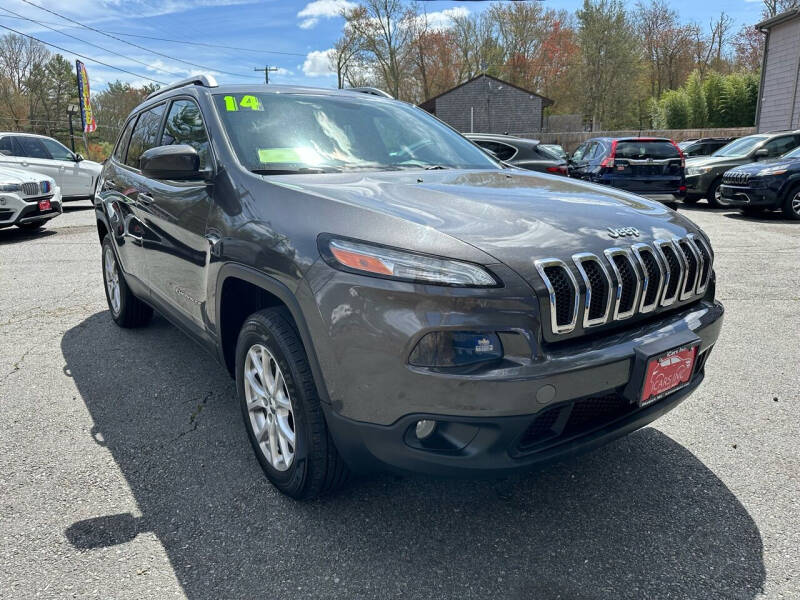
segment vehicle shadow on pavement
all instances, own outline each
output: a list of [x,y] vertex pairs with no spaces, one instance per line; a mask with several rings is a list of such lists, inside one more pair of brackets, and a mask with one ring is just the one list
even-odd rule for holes
[[25,230],[15,227],[11,227],[6,229],[0,229],[0,245],[12,244],[29,240],[33,240],[37,238],[42,239],[56,234],[56,231],[47,229],[31,230]]
[[64,533],[72,546],[83,551],[131,542],[139,533],[152,532],[164,546],[177,579],[188,598],[289,597],[359,598],[391,597],[438,598],[562,598],[567,600],[637,598],[753,598],[761,591],[765,578],[762,541],[754,520],[720,479],[684,447],[652,427],[598,450],[533,474],[504,481],[466,481],[384,475],[360,479],[329,498],[301,504],[281,496],[264,479],[243,429],[233,383],[216,361],[159,317],[142,330],[119,330],[106,312],[95,314],[64,334],[61,345],[67,368],[95,424],[90,434],[112,454],[134,496],[141,514],[101,515],[74,523]]

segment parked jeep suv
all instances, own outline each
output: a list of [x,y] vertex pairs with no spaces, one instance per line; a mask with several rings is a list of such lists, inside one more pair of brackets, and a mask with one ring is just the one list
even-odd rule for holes
[[732,168],[754,162],[775,158],[795,148],[800,146],[800,130],[792,132],[779,132],[759,134],[739,138],[713,153],[712,156],[691,158],[686,161],[686,195],[683,202],[693,204],[706,197],[710,205],[717,207],[730,206],[729,201],[720,195],[720,187],[724,173]]
[[597,446],[647,424],[682,401],[703,380],[706,361],[721,326],[723,308],[714,298],[713,253],[705,233],[685,218],[659,204],[616,190],[558,176],[506,168],[424,111],[401,102],[355,92],[279,86],[219,86],[203,77],[155,91],[131,114],[101,176],[95,204],[105,286],[111,317],[124,328],[145,325],[155,308],[216,356],[235,378],[245,427],[264,472],[281,491],[296,498],[312,497],[341,483],[351,470],[387,469],[470,476],[508,474]]
[[724,174],[721,187],[721,196],[728,205],[739,208],[746,214],[757,215],[765,211],[780,209],[787,218],[800,221],[800,146],[776,160],[749,164],[729,170]]

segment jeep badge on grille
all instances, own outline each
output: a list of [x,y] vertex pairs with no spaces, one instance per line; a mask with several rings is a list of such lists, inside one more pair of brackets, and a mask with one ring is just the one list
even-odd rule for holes
[[608,227],[607,230],[611,238],[615,239],[629,236],[633,237],[637,237],[640,235],[639,230],[633,227],[626,227],[616,228]]

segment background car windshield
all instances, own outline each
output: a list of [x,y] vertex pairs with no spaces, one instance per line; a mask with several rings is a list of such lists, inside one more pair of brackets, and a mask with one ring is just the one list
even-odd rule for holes
[[631,159],[638,160],[650,158],[657,159],[680,158],[679,150],[670,142],[666,141],[642,141],[634,140],[632,141],[619,141],[616,147],[615,158],[622,159]]
[[800,158],[800,146],[798,146],[798,147],[788,152],[783,155],[783,158]]
[[748,136],[734,141],[721,148],[712,154],[712,156],[719,157],[743,157],[749,154],[752,149],[768,138],[765,136]]
[[435,167],[467,169],[495,169],[499,165],[478,148],[421,110],[404,104],[371,98],[292,94],[236,94],[216,96],[217,108],[240,161],[247,169],[255,171],[290,171],[295,169],[346,170],[374,170]]

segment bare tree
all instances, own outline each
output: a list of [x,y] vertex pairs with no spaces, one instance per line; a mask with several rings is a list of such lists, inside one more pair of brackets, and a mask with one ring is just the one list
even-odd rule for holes
[[17,35],[9,34],[0,38],[0,109],[9,116],[15,129],[20,129],[25,121],[30,119],[37,99],[31,94],[28,86],[31,75],[35,69],[40,68],[48,61],[50,54],[44,45],[34,40]]
[[401,83],[408,70],[410,42],[413,35],[413,23],[416,16],[410,9],[406,8],[401,0],[363,0],[362,4],[345,13],[346,21],[363,52],[374,62],[386,87],[394,97],[400,97]]
[[782,12],[796,8],[800,8],[800,0],[763,0],[764,7],[763,10],[763,14],[765,18],[771,18]]

